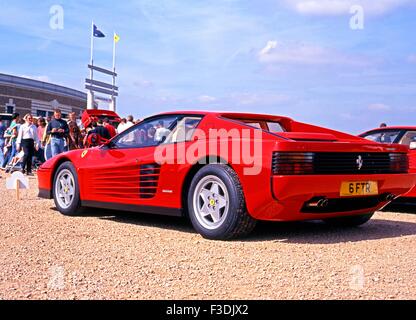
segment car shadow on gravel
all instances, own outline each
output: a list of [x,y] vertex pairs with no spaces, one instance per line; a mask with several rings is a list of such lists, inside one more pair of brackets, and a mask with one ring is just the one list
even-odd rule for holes
[[286,243],[295,243],[302,244],[306,243],[315,244],[331,244],[347,242],[358,242],[362,241],[386,239],[412,235],[416,235],[416,223],[378,219],[374,219],[366,224],[359,227],[338,227],[330,226],[320,221],[292,222],[260,222],[250,236],[243,240],[248,242],[259,241],[270,241]]
[[407,214],[416,214],[416,204],[408,204],[402,203],[399,203],[395,204],[391,204],[383,209],[384,212],[393,212]]
[[130,224],[141,226],[158,228],[163,229],[170,229],[188,233],[196,233],[191,224],[186,218],[151,214],[131,212],[111,210],[95,208],[86,208],[84,213],[74,218],[90,217],[119,223]]
[[[250,242],[268,241],[286,243],[291,243],[330,244],[348,242],[355,242],[394,238],[416,234],[416,223],[401,221],[374,219],[362,226],[350,228],[334,227],[319,221],[285,222],[265,222],[259,221],[256,227],[250,235],[243,239],[238,239],[235,241]],[[196,234],[189,220],[185,218],[146,214],[144,213],[134,213],[119,211],[102,209],[88,208],[85,213],[78,217],[91,217],[114,222],[170,230],[174,230],[182,232]]]

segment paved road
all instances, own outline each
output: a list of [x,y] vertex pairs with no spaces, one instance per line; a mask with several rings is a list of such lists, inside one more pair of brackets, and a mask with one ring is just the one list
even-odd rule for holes
[[[36,190],[22,192],[22,201],[16,202],[13,192],[5,190],[5,178],[0,180],[1,207],[0,212],[0,299],[174,299],[387,299],[416,299],[416,215],[397,212],[379,212],[369,224],[355,229],[332,229],[321,223],[261,223],[247,240],[230,242],[215,242],[202,239],[185,219],[93,210],[88,211],[85,217],[72,218],[61,216],[54,208],[53,201],[36,199]],[[36,180],[32,177],[31,185],[36,187]]]

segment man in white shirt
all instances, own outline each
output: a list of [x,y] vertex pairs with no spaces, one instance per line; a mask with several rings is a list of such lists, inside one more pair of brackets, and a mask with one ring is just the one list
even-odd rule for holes
[[169,135],[171,131],[165,127],[163,120],[162,120],[158,122],[156,126],[155,141],[160,142],[164,141]]
[[24,155],[22,161],[22,172],[28,175],[32,175],[32,160],[34,156],[35,152],[35,147],[37,151],[39,147],[39,138],[37,132],[37,127],[33,123],[33,119],[32,115],[28,114],[24,116],[25,123],[20,126],[16,143],[16,148],[19,153],[21,149],[23,149]]
[[127,118],[127,121],[126,119],[122,119],[120,123],[117,128],[117,133],[119,134],[128,129],[134,125],[134,117],[131,115],[130,114]]
[[130,114],[127,118],[127,122],[125,126],[125,130],[126,130],[134,125],[134,117],[131,115]]

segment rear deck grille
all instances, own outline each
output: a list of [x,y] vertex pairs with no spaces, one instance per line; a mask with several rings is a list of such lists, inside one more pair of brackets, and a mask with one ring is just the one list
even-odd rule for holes
[[276,152],[273,155],[272,168],[273,174],[278,175],[310,174],[323,175],[356,174],[392,174],[407,173],[409,165],[407,153],[344,153],[346,152],[332,153],[323,152],[315,153]]

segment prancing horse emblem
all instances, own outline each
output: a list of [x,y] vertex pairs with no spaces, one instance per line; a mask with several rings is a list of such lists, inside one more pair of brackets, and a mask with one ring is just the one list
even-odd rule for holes
[[359,155],[356,161],[356,162],[358,166],[358,170],[361,170],[363,166],[363,159],[361,155]]

